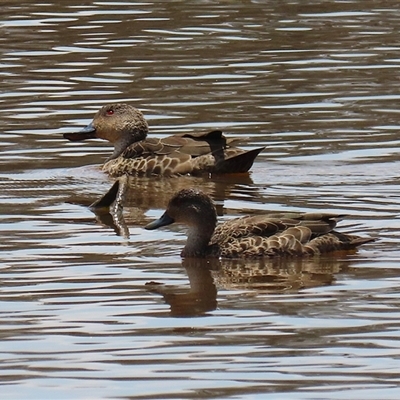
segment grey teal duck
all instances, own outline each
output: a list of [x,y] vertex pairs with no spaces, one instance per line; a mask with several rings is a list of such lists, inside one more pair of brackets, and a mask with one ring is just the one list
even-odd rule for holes
[[265,257],[294,256],[308,257],[336,251],[345,251],[352,250],[363,244],[373,241],[373,238],[364,238],[357,236],[338,232],[334,230],[338,221],[343,219],[344,215],[321,213],[311,213],[279,215],[258,215],[242,217],[230,220],[217,226],[217,213],[213,202],[209,196],[199,191],[191,189],[183,189],[172,197],[164,214],[157,220],[147,225],[145,229],[151,230],[177,222],[189,226],[186,244],[181,254],[182,257],[252,258]]
[[114,146],[114,150],[103,166],[103,170],[113,176],[144,174],[149,175],[174,175],[210,173],[241,173],[246,172],[251,168],[256,157],[265,148],[259,148],[247,151],[233,145],[240,140],[236,138],[226,138],[219,129],[206,133],[176,134],[162,139],[152,138],[147,138],[148,130],[148,125],[142,113],[133,106],[123,103],[115,103],[103,106],[95,115],[92,122],[80,132],[66,133],[62,136],[71,141],[80,141],[92,138],[99,138],[110,141]]

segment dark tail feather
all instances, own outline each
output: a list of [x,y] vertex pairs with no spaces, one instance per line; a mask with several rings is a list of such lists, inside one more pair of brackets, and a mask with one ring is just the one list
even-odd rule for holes
[[265,149],[265,147],[263,147],[241,153],[228,158],[219,160],[215,166],[214,173],[244,173],[249,171],[253,164],[255,159],[261,151]]
[[355,237],[351,242],[352,247],[355,248],[364,244],[368,243],[373,242],[377,239],[373,238],[371,238]]
[[[335,247],[336,245],[338,250],[348,250],[355,249],[358,247],[367,243],[373,242],[377,239],[373,238],[361,237],[357,235],[354,235],[333,231],[328,235],[333,235],[338,242],[333,241]],[[324,236],[320,236],[323,241]],[[339,245],[336,244],[339,243]]]

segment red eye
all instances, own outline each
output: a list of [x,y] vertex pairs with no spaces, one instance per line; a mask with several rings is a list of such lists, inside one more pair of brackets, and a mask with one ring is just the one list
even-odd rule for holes
[[110,109],[111,110],[107,110],[106,113],[108,115],[113,115],[114,114],[114,110]]

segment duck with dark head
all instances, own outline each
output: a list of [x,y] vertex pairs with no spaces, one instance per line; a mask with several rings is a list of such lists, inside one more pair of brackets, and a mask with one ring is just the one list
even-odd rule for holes
[[260,215],[246,216],[230,220],[217,226],[217,213],[213,202],[209,196],[200,191],[192,189],[183,189],[173,196],[169,203],[165,212],[159,219],[147,225],[145,229],[151,230],[174,223],[181,223],[188,226],[187,242],[181,253],[182,257],[258,258],[263,257],[305,257],[316,256],[337,251],[350,251],[355,249],[359,246],[375,240],[371,238],[365,238],[350,234],[337,232],[335,228],[338,221],[344,218],[344,215],[325,213],[297,213]]

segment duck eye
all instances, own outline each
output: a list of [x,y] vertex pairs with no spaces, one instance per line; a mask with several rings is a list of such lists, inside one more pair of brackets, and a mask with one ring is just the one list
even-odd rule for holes
[[109,115],[113,115],[114,114],[114,110],[110,109],[106,111],[106,114]]

